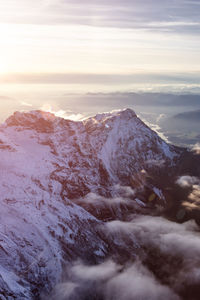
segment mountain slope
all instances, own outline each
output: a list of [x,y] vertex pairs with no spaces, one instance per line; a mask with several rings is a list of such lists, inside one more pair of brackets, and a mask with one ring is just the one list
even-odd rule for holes
[[104,258],[113,249],[119,247],[112,241],[107,241],[98,228],[106,218],[104,214],[83,209],[76,200],[84,197],[90,193],[100,195],[102,199],[119,196],[119,186],[129,186],[131,191],[127,197],[132,199],[131,205],[127,205],[134,212],[135,207],[143,210],[146,204],[135,196],[143,190],[145,186],[160,199],[164,200],[162,193],[153,182],[148,182],[146,178],[147,173],[151,175],[156,171],[175,167],[182,151],[166,143],[140,120],[131,109],[126,110],[96,115],[81,122],[75,122],[56,117],[52,114],[40,111],[34,111],[27,113],[15,112],[0,128],[0,145],[1,169],[0,178],[1,200],[1,217],[0,242],[1,259],[0,270],[0,294],[3,299],[38,299],[41,290],[48,292],[60,278],[64,260],[70,261],[78,257],[95,261]]

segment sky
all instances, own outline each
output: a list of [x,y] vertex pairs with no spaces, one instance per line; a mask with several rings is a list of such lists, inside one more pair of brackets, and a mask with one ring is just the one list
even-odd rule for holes
[[109,84],[121,81],[134,82],[134,76],[140,75],[135,80],[142,81],[142,74],[153,78],[161,74],[161,79],[172,76],[172,80],[185,81],[185,75],[189,73],[189,82],[197,83],[197,75],[200,71],[200,22],[199,18],[200,8],[200,2],[191,0],[167,0],[163,1],[157,0],[86,0],[82,1],[74,0],[9,0],[0,2],[0,63],[1,83],[68,83],[87,83],[98,84],[104,82]]
[[31,100],[35,97],[59,93],[94,92],[135,91],[141,90],[150,91],[200,92],[200,41],[199,37],[200,29],[200,1],[196,0],[69,0],[7,0],[0,3],[0,95],[8,97],[21,97],[23,101]]

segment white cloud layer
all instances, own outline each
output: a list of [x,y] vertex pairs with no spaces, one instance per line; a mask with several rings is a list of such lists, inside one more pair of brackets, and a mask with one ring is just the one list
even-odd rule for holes
[[138,299],[143,300],[147,299],[152,300],[168,299],[169,300],[177,300],[180,298],[169,288],[159,283],[155,278],[153,274],[138,261],[122,269],[122,267],[111,260],[96,266],[89,266],[82,263],[78,263],[73,266],[72,267],[69,272],[73,282],[68,282],[57,286],[53,294],[51,299],[66,300],[73,300],[92,299],[96,296],[97,297],[101,296],[106,300],[112,300],[116,299],[121,300],[134,300]]
[[[141,216],[134,216],[131,222],[114,221],[106,223],[103,227],[105,233],[116,237],[115,242],[122,248],[126,249],[128,241],[128,250],[134,252],[137,248],[139,256],[134,261],[129,261],[125,264],[121,265],[115,262],[111,259],[99,265],[88,265],[81,262],[77,262],[70,267],[68,266],[66,272],[66,279],[61,286],[59,285],[52,294],[50,299],[67,300],[77,300],[88,299],[95,295],[99,299],[112,300],[116,299],[121,300],[154,300],[158,299],[177,300],[183,298],[178,296],[189,286],[199,285],[200,283],[198,266],[200,262],[200,248],[199,229],[193,220],[182,224],[178,224],[167,220],[161,217]],[[159,278],[160,273],[150,271],[145,259],[150,260],[152,266],[160,270],[164,270],[166,284],[162,284]],[[131,249],[130,238],[133,242]],[[67,290],[69,290],[70,295],[67,295]],[[70,284],[70,289],[66,284]],[[75,287],[72,292],[71,287]],[[135,248],[136,244],[140,246]]]
[[185,175],[187,176],[182,176],[179,178],[178,179],[176,183],[182,187],[184,188],[185,187],[192,187],[192,186],[200,183],[200,182],[199,178],[193,176],[189,176]]
[[195,154],[200,155],[200,143],[196,143],[192,148],[192,150]]

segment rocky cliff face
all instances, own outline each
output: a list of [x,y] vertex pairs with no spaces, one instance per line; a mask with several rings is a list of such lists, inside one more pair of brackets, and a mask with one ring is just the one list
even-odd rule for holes
[[[70,261],[77,258],[82,258],[94,261],[102,260],[118,247],[114,240],[106,238],[99,229],[102,223],[109,219],[120,219],[127,210],[133,213],[140,211],[144,212],[148,209],[154,209],[156,205],[164,206],[166,200],[154,177],[162,173],[164,169],[173,169],[179,159],[181,151],[165,142],[141,121],[131,109],[96,115],[81,122],[75,122],[56,117],[52,114],[40,111],[34,111],[27,113],[15,112],[0,128],[0,198],[1,202],[0,225],[0,291],[1,299],[39,299],[39,294],[43,291],[48,292],[60,278],[64,261]],[[108,206],[105,201],[110,201]]]

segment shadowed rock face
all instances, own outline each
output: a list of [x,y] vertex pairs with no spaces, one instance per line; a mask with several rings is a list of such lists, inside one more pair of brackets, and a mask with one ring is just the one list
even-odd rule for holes
[[[123,259],[129,252],[129,241],[122,250],[113,238],[108,238],[99,228],[105,220],[125,219],[128,214],[137,212],[146,214],[155,210],[158,205],[164,208],[165,200],[158,178],[170,176],[179,161],[182,150],[166,143],[140,120],[132,110],[127,110],[96,115],[81,122],[75,122],[58,118],[52,114],[39,111],[34,111],[27,113],[15,112],[0,128],[0,161],[1,171],[0,175],[1,205],[0,251],[2,260],[0,264],[0,286],[2,299],[38,299],[41,290],[48,292],[60,278],[64,262],[80,258],[92,262],[98,262],[113,254]],[[87,203],[82,200],[90,193],[97,195],[93,203]],[[123,186],[128,186],[130,190],[122,189]],[[98,197],[103,205],[98,205]],[[132,255],[137,254],[137,246]],[[107,206],[106,198],[111,201]],[[111,202],[117,197],[117,201]]]

